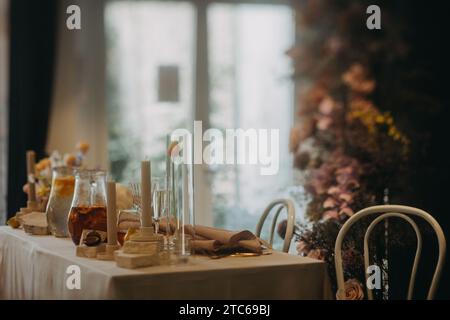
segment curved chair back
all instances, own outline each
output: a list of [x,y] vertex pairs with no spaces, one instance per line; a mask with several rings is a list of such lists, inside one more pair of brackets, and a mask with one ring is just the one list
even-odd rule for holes
[[[370,235],[376,225],[385,219],[391,217],[401,218],[410,224],[416,233],[417,241],[417,247],[413,267],[411,273],[408,291],[407,299],[411,300],[413,295],[415,280],[420,257],[422,248],[422,240],[420,231],[416,224],[408,215],[420,217],[428,222],[432,227],[437,235],[439,250],[439,255],[435,270],[427,296],[428,301],[434,298],[443,268],[445,258],[446,244],[445,237],[441,227],[435,219],[428,213],[422,210],[412,207],[397,205],[381,205],[379,206],[374,206],[361,210],[348,219],[341,229],[338,235],[335,246],[335,263],[338,288],[338,297],[345,298],[345,285],[342,261],[342,243],[345,236],[351,226],[361,219],[370,215],[376,214],[380,214],[377,218],[372,221],[365,234],[364,241],[364,256],[365,270],[366,271],[369,265],[369,244]],[[373,295],[371,290],[367,288],[368,299],[373,300]],[[367,273],[365,272],[366,278],[367,283]]]
[[272,209],[277,208],[275,215],[273,217],[270,232],[270,238],[269,242],[272,247],[273,241],[278,218],[283,209],[286,209],[287,213],[287,224],[285,236],[283,246],[283,252],[288,252],[293,237],[295,225],[295,209],[292,201],[288,199],[277,199],[279,200],[272,201],[266,208],[261,216],[256,229],[256,236],[260,237],[261,231],[266,219],[272,210]]

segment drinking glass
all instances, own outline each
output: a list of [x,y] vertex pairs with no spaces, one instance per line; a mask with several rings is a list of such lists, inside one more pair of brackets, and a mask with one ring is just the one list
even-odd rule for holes
[[166,179],[164,178],[155,179],[155,192],[153,193],[154,197],[153,204],[154,202],[154,214],[155,226],[158,225],[158,232],[159,230],[159,223],[162,218],[166,219],[165,220],[164,231],[166,237],[166,241],[171,234],[171,229],[169,221],[170,221],[169,212],[169,192],[167,188]]

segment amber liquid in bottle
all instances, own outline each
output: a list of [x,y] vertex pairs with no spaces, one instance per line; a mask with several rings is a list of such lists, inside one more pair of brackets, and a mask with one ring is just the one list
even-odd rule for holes
[[89,207],[72,207],[69,215],[69,219],[68,227],[73,241],[75,245],[79,245],[83,229],[88,229],[102,231],[107,231],[107,211],[106,206],[93,206]]

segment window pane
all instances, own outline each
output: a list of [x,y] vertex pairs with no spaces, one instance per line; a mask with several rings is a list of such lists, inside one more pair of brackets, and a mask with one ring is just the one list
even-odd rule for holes
[[271,176],[260,176],[260,166],[251,165],[221,166],[213,169],[212,189],[215,218],[215,225],[232,229],[248,228],[254,230],[259,217],[264,207],[281,194],[292,182],[291,159],[288,150],[288,131],[291,126],[293,110],[293,86],[290,77],[291,70],[290,59],[284,54],[292,45],[294,38],[294,23],[291,9],[287,6],[246,4],[214,4],[209,7],[208,13],[211,102],[211,126],[216,128],[269,129],[279,129],[280,138],[279,145],[280,151],[279,155],[280,167],[278,174]]
[[193,41],[194,11],[192,5],[187,3],[164,1],[118,1],[108,3],[105,12],[105,18],[107,42],[107,60],[108,86],[107,90],[109,123],[109,153],[111,164],[111,170],[115,178],[120,181],[130,181],[138,178],[139,159],[149,158],[159,162],[162,166],[153,166],[155,174],[161,175],[166,140],[165,135],[177,128],[187,127],[192,108],[193,72]]

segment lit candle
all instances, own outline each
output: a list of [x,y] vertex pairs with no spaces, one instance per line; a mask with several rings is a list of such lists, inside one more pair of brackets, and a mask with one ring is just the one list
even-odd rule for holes
[[152,227],[152,215],[153,217],[152,208],[151,185],[151,162],[147,160],[141,162],[141,198],[142,206],[141,219],[141,223],[142,227]]
[[114,181],[108,181],[107,186],[107,233],[108,245],[117,245],[117,224],[116,201],[116,185]]
[[28,201],[31,202],[35,202],[36,200],[35,185],[35,152],[30,150],[26,152],[27,168],[27,173],[28,193]]

